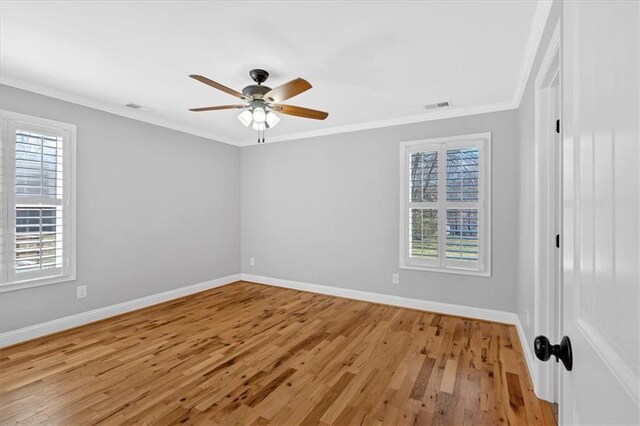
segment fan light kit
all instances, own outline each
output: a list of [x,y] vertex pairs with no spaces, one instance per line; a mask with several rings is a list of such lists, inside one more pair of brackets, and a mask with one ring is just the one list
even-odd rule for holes
[[280,120],[276,112],[288,115],[319,120],[327,119],[328,113],[321,111],[279,103],[311,89],[311,84],[302,78],[298,78],[273,89],[262,84],[267,80],[269,73],[261,69],[252,69],[249,74],[256,84],[250,85],[244,88],[241,93],[200,75],[189,75],[194,79],[243,100],[246,104],[240,104],[193,108],[189,111],[197,112],[232,109],[246,109],[238,115],[239,121],[246,127],[250,126],[258,132],[258,143],[264,143],[264,129],[276,127]]

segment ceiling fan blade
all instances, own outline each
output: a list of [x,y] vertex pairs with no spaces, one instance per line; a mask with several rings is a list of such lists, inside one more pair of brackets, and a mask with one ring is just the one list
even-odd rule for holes
[[229,105],[213,106],[205,107],[193,108],[189,109],[189,111],[196,112],[211,111],[218,110],[235,109],[239,109],[249,107],[246,105],[237,104],[233,105]]
[[244,100],[251,101],[251,98],[235,90],[216,82],[205,77],[200,75],[195,75],[193,74],[188,77],[190,77],[212,87],[213,87],[226,93]]
[[288,99],[298,95],[312,88],[312,85],[307,81],[301,78],[297,78],[273,89],[266,93],[263,97],[267,102],[280,102]]
[[319,120],[323,120],[327,118],[329,114],[327,112],[301,107],[289,105],[279,104],[274,104],[273,106],[275,110],[283,114],[291,115],[305,118],[309,118]]

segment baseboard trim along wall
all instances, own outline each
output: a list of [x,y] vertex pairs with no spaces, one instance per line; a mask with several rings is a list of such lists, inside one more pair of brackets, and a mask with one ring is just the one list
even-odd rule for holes
[[517,314],[511,312],[481,308],[469,306],[436,302],[427,300],[410,298],[399,296],[349,289],[341,287],[328,286],[261,276],[241,273],[241,280],[251,282],[328,295],[371,302],[435,312],[439,313],[516,325],[518,320]]
[[524,329],[520,320],[516,314],[516,324],[515,324],[518,334],[523,352],[524,352],[525,359],[528,369],[531,381],[534,387],[534,391],[539,398],[540,395],[535,388],[537,387],[536,383],[538,382],[536,377],[537,369],[534,369],[535,365],[535,360],[533,351],[530,345],[528,344],[524,330]]
[[7,332],[0,333],[0,348],[36,338],[83,325],[117,315],[161,303],[235,282],[240,280],[240,274],[232,275],[167,291],[84,312]]

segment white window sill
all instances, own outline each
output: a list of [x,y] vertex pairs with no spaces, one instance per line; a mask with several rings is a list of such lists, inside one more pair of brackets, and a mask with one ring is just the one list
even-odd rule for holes
[[61,275],[50,277],[39,278],[5,283],[0,285],[0,293],[2,293],[19,290],[55,284],[77,280],[75,274],[71,275]]
[[480,271],[470,270],[451,268],[445,268],[415,265],[401,263],[399,266],[400,269],[416,270],[420,271],[462,275],[476,276],[485,277],[491,277],[491,271]]

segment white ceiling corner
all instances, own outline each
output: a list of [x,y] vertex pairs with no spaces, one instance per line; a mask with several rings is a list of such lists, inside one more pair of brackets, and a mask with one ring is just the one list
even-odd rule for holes
[[[493,2],[480,0],[473,2],[189,2],[138,2],[111,4],[107,2],[0,2],[0,83],[146,122],[238,146],[254,143],[253,133],[236,121],[236,110],[195,114],[187,111],[189,107],[234,103],[234,98],[187,78],[188,74],[197,72],[238,90],[251,83],[247,71],[258,66],[272,72],[267,84],[273,87],[298,76],[308,79],[315,87],[286,103],[329,111],[331,116],[324,122],[284,116],[279,126],[266,132],[267,141],[275,142],[518,108],[550,10],[552,1]],[[422,106],[439,101],[452,101],[451,108],[426,112]],[[132,102],[150,108],[150,112],[132,110],[123,105]],[[287,24],[273,25],[270,16],[287,17]],[[263,21],[259,29],[237,23]],[[27,18],[32,25],[22,25]]]

